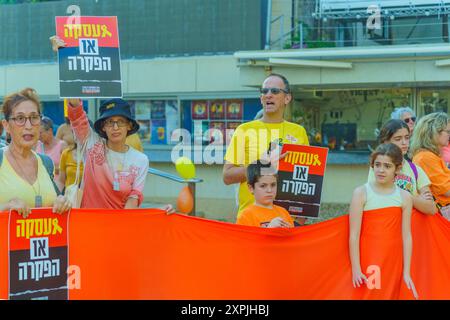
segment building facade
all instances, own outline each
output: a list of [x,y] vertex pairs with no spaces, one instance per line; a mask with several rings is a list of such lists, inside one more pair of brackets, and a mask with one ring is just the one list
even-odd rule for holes
[[[419,116],[434,111],[448,112],[450,52],[448,41],[447,2],[419,1],[413,9],[408,1],[385,1],[389,6],[368,12],[368,1],[346,1],[347,7],[338,7],[342,1],[256,0],[208,1],[112,1],[100,4],[86,0],[77,2],[83,15],[118,15],[122,55],[123,96],[133,105],[135,115],[141,126],[140,135],[152,167],[176,174],[172,158],[180,137],[172,134],[179,128],[188,130],[193,148],[191,155],[196,164],[197,176],[204,181],[197,186],[197,210],[209,218],[234,221],[236,209],[236,186],[225,186],[222,181],[222,162],[208,164],[204,162],[205,149],[215,138],[211,129],[219,129],[225,135],[215,159],[220,159],[226,148],[226,134],[242,122],[251,120],[261,108],[258,89],[266,75],[272,72],[282,73],[288,78],[294,91],[294,101],[287,110],[287,118],[307,128],[311,144],[330,148],[322,200],[326,204],[349,204],[353,189],[367,180],[369,148],[376,145],[375,130],[385,122],[396,107],[411,106]],[[62,103],[58,97],[58,70],[55,56],[50,49],[48,38],[54,31],[54,15],[65,15],[69,1],[53,1],[47,3],[4,6],[0,28],[6,30],[8,21],[21,16],[31,25],[40,25],[35,38],[30,35],[30,27],[18,30],[28,36],[35,50],[19,50],[16,37],[5,38],[0,50],[0,96],[29,86],[36,89],[42,97],[44,112],[58,123],[62,123]],[[146,202],[175,202],[182,185],[150,174],[145,189]],[[89,117],[95,121],[100,100],[92,99],[86,101]],[[32,10],[43,13],[39,16],[27,15]]]

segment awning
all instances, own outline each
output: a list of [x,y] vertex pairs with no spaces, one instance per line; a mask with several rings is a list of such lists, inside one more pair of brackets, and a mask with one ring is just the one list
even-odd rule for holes
[[[404,45],[357,47],[352,47],[312,49],[283,50],[279,51],[243,51],[237,52],[233,55],[238,61],[238,65],[245,65],[252,66],[289,64],[293,65],[328,68],[352,68],[348,62],[357,59],[387,59],[411,57],[413,59],[419,57],[428,57],[431,59],[435,58],[439,61],[443,58],[449,59],[450,55],[450,44],[427,44],[425,45]],[[443,66],[440,61],[436,66]]]

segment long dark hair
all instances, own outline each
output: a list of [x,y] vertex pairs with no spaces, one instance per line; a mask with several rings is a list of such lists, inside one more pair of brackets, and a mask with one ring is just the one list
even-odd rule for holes
[[379,142],[380,144],[384,143],[389,142],[393,135],[399,130],[404,128],[407,129],[407,130],[410,135],[410,130],[408,126],[404,121],[397,119],[392,119],[388,121],[387,121],[380,130],[379,137]]

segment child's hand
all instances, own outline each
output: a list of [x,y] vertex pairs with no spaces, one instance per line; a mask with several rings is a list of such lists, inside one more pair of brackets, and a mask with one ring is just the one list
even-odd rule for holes
[[171,214],[176,212],[175,211],[172,205],[168,204],[160,208],[161,209],[165,211],[166,211],[167,214]]
[[267,227],[268,228],[288,228],[292,226],[280,217],[277,217],[271,220],[271,221]]
[[366,283],[367,283],[368,279],[367,278],[361,271],[362,270],[357,270],[359,271],[353,271],[352,279],[353,285],[355,288]]
[[418,299],[418,294],[416,290],[415,286],[410,276],[411,275],[404,275],[404,280],[406,285],[408,289],[412,291],[413,295],[416,300]]

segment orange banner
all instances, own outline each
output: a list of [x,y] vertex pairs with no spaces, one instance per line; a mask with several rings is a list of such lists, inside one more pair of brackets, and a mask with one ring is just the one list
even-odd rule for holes
[[[267,229],[242,226],[180,215],[167,215],[161,211],[149,209],[133,210],[96,210],[74,209],[70,216],[69,239],[70,299],[222,299],[233,300],[248,299],[411,299],[412,295],[402,282],[400,213],[395,209],[384,209],[364,213],[361,240],[361,266],[372,281],[370,287],[354,289],[352,285],[348,243],[348,215],[312,225],[293,229]],[[420,299],[450,299],[450,223],[440,216],[427,216],[414,211],[412,220],[413,242],[412,274]],[[8,298],[8,214],[0,212],[0,298]]]

